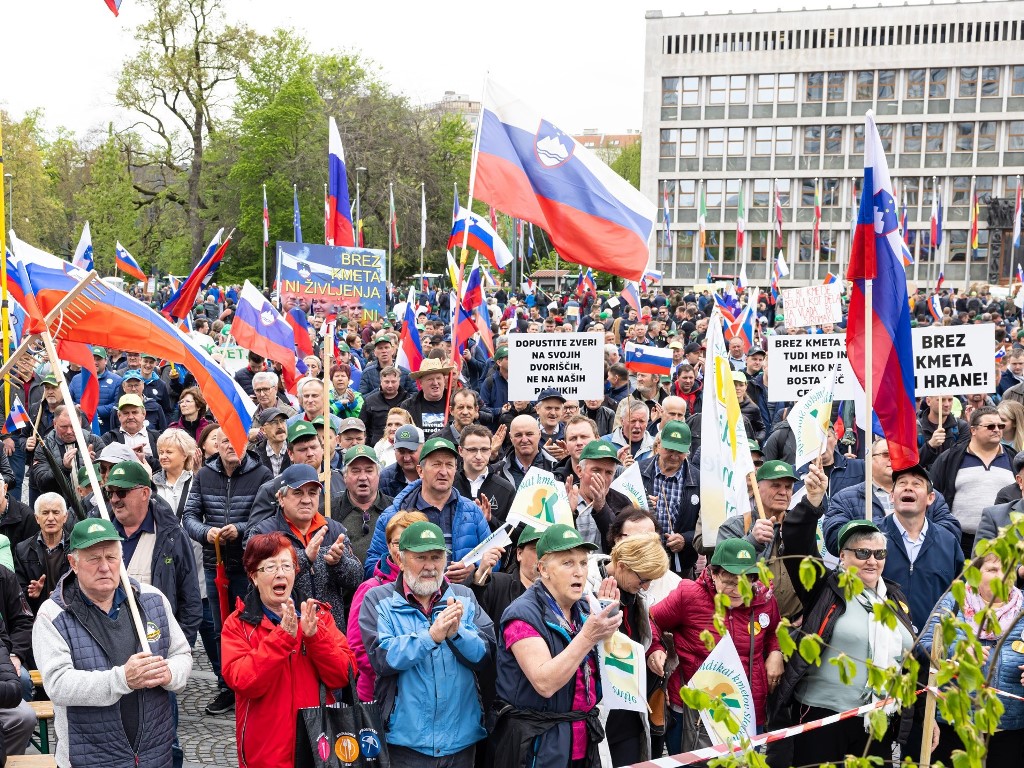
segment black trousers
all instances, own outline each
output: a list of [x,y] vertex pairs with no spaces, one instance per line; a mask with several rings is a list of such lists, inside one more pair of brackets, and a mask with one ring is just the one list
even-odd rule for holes
[[[851,717],[821,728],[815,729],[795,736],[793,740],[793,764],[797,766],[828,763],[842,764],[846,755],[862,756],[870,734],[866,731],[863,717]],[[798,718],[798,723],[806,723],[836,714],[834,710],[805,706],[797,703],[793,705]],[[892,761],[892,748],[888,735],[882,742],[872,741],[868,755],[880,757],[888,763]]]

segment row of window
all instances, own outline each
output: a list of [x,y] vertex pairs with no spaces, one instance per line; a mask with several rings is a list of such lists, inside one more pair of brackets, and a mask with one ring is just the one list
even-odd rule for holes
[[[738,209],[741,189],[745,208],[767,208],[773,204],[773,183],[784,210],[792,207],[792,190],[799,190],[801,207],[813,210],[817,185],[821,208],[843,208],[858,200],[861,178],[846,179],[833,177],[820,179],[760,178],[750,180],[745,187],[742,179],[707,179],[702,182],[706,208],[710,213],[719,209]],[[896,196],[901,206],[905,203],[910,217],[915,220],[929,219],[934,190],[938,187],[943,205],[969,206],[972,176],[961,175],[940,179],[933,177],[900,177],[893,180]],[[676,219],[673,213],[679,210],[699,208],[700,181],[693,179],[661,179],[659,183],[658,198],[660,202],[659,221],[663,220],[664,201],[668,198],[670,219]],[[1015,195],[1019,176],[997,177],[989,175],[974,176],[975,192],[979,198],[996,195],[1012,199]],[[948,195],[941,190],[948,186]],[[969,218],[965,211],[962,220]]]
[[[660,133],[660,158],[665,159],[677,157],[768,156],[793,155],[800,139],[800,152],[803,156],[860,154],[864,152],[864,124],[855,125],[767,126],[753,128],[735,127],[662,129]],[[885,152],[891,153],[897,146],[901,153],[944,153],[950,149],[957,152],[993,152],[1000,146],[1007,151],[1024,151],[1024,120],[1002,122],[987,120],[976,122],[971,121],[893,124],[878,124],[877,128]],[[845,145],[846,134],[852,135],[852,148]]]
[[[831,72],[810,72],[799,76],[803,103],[846,102],[851,92],[854,101],[895,101],[900,92],[906,100],[950,98],[999,97],[1003,91],[1012,96],[1024,95],[1024,64],[1009,67],[991,66],[897,70],[893,69]],[[798,75],[791,73],[777,74],[711,76],[703,78],[695,76],[662,78],[662,107],[738,104],[757,103],[795,102],[797,97]]]
[[964,22],[784,30],[764,30],[739,32],[663,35],[662,40],[662,52],[667,55],[684,54],[829,48],[899,46],[956,43],[997,42],[1024,39],[1024,23],[1016,20]]

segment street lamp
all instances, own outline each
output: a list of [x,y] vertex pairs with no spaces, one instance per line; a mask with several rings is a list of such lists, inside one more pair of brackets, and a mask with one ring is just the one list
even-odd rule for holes
[[9,191],[9,199],[8,208],[9,224],[8,229],[13,231],[13,175],[9,173],[4,173],[4,179]]

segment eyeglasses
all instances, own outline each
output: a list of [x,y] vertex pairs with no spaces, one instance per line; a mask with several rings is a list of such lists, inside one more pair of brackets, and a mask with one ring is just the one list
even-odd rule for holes
[[990,423],[986,424],[981,424],[977,425],[978,428],[987,429],[991,431],[1000,431],[1006,429],[1006,424],[1002,423]]
[[763,459],[758,460],[757,459],[753,460],[753,465],[756,467],[761,467],[765,463]]
[[295,569],[294,563],[288,562],[283,562],[281,563],[272,563],[265,566],[258,567],[256,570],[261,573],[264,573],[272,576],[277,574],[279,572],[283,574],[292,573]]
[[891,454],[887,451],[880,451],[882,452],[873,453],[872,456],[875,457],[880,457],[889,458]]
[[490,447],[480,447],[474,448],[462,447],[461,450],[464,453],[472,455],[477,455],[490,454],[491,450]]
[[872,556],[879,561],[885,560],[887,556],[887,549],[851,548],[844,548],[844,550],[853,553],[854,557],[861,561],[866,561]]
[[107,491],[109,496],[113,498],[122,499],[141,486],[137,486],[129,489],[119,488],[108,488]]
[[[723,587],[735,587],[739,585],[740,576],[732,575],[722,572],[715,574],[713,574]],[[746,574],[745,578],[752,583],[759,580],[759,575],[755,573]]]
[[270,392],[274,391],[274,387],[254,387],[253,390],[257,393]]

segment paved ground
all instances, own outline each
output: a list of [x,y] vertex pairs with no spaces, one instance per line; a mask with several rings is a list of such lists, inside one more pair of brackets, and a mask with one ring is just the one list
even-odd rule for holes
[[179,739],[184,752],[184,768],[197,768],[201,766],[213,768],[233,768],[238,765],[235,736],[235,716],[233,711],[215,718],[205,714],[204,708],[216,696],[217,690],[216,678],[211,669],[208,658],[202,648],[202,640],[198,639],[194,653],[194,665],[185,694],[179,696]]

